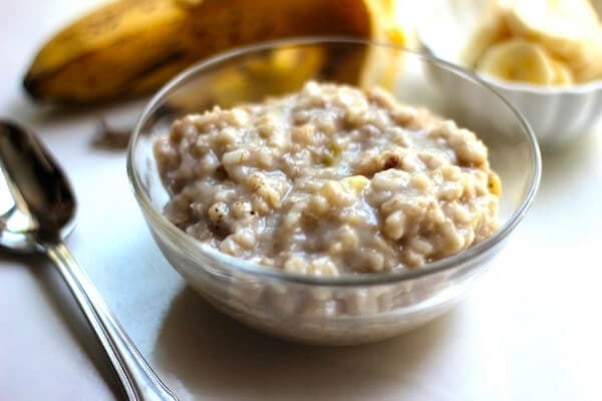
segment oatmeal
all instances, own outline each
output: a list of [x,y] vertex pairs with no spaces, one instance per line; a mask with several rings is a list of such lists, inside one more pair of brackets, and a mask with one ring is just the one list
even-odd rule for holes
[[347,273],[385,272],[416,267],[461,251],[493,234],[499,226],[497,214],[500,183],[498,176],[490,169],[486,147],[472,132],[425,110],[403,105],[383,89],[375,88],[364,91],[354,87],[310,81],[297,93],[255,104],[247,104],[227,110],[218,108],[196,115],[189,115],[174,122],[170,133],[154,142],[154,151],[161,177],[171,196],[164,212],[168,219],[188,234],[228,254],[295,273],[319,276],[335,276]]

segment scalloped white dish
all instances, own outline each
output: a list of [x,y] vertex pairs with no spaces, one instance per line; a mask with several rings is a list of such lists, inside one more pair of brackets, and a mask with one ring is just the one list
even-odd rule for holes
[[[541,144],[553,144],[564,143],[588,132],[602,121],[602,81],[598,80],[582,84],[560,87],[545,87],[524,83],[509,82],[476,72],[475,73],[482,79],[513,104],[524,116],[529,123]],[[483,16],[483,13],[493,0],[431,0],[422,11],[427,18],[421,18],[416,27],[418,38],[425,51],[436,57],[468,69],[461,59],[461,55]],[[450,75],[449,77],[439,77],[452,93],[462,93],[458,101],[474,101],[478,96],[467,91],[459,80]],[[591,1],[599,13],[602,8],[602,0]]]

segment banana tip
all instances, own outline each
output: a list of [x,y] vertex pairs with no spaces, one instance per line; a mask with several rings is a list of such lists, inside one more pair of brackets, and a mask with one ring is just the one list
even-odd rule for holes
[[28,74],[23,80],[22,84],[24,89],[28,95],[34,99],[39,100],[43,97],[41,93],[40,83],[39,79],[37,79]]

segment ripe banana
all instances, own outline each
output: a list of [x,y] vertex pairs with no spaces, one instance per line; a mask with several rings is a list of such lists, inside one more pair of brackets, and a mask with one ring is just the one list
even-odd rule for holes
[[38,52],[24,78],[24,88],[36,100],[68,103],[89,103],[115,99],[147,93],[157,89],[177,73],[199,60],[230,48],[255,42],[297,36],[322,35],[344,35],[390,41],[400,45],[408,45],[408,35],[395,20],[397,3],[393,0],[342,0],[334,1],[312,0],[118,0],[107,4],[74,22],[48,41]]
[[508,80],[515,81],[522,81],[542,85],[548,85],[552,84],[555,78],[555,69],[552,61],[543,49],[538,45],[519,39],[508,40],[490,47],[479,61],[476,67],[482,72]]

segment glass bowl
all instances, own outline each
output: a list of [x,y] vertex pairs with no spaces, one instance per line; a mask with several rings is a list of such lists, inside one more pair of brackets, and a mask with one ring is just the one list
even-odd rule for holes
[[[237,49],[202,62],[179,75],[154,96],[140,117],[129,145],[127,167],[133,191],[156,243],[171,264],[199,294],[221,311],[250,326],[276,336],[306,343],[337,345],[359,344],[385,339],[421,325],[448,310],[486,268],[493,257],[524,216],[535,195],[540,177],[541,162],[537,142],[528,125],[512,106],[478,78],[448,63],[394,46],[344,38],[302,38],[260,44]],[[501,177],[503,192],[500,201],[501,228],[488,239],[460,253],[417,268],[388,273],[345,275],[333,278],[305,276],[265,267],[221,253],[180,230],[163,216],[163,209],[169,198],[159,176],[153,153],[153,140],[168,132],[174,119],[192,113],[198,113],[214,106],[229,107],[237,103],[259,101],[270,95],[278,95],[297,90],[309,79],[352,84],[362,87],[381,85],[407,104],[426,107],[476,132],[489,148],[491,165]],[[440,72],[463,81],[473,98],[471,102],[457,102],[463,93],[449,92],[438,77]]]

